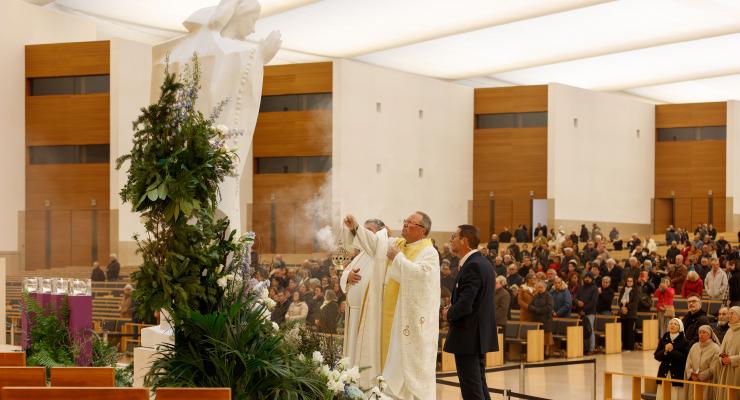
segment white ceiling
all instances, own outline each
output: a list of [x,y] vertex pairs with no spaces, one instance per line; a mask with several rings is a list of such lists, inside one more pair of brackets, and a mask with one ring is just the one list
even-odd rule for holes
[[[484,87],[558,82],[588,89],[619,92],[659,102],[721,101],[740,98],[740,0],[447,0],[261,0],[263,13],[253,37],[258,40],[274,29],[283,34],[283,47],[276,57],[276,63],[304,62],[333,58],[346,58],[477,87]],[[96,19],[104,29],[118,36],[130,31],[131,38],[155,43],[173,38],[185,32],[180,22],[196,9],[217,4],[217,0],[57,0],[45,7]]]

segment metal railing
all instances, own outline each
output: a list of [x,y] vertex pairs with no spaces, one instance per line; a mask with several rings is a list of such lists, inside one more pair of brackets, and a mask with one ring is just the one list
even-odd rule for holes
[[[596,362],[595,358],[581,360],[548,362],[534,363],[523,363],[499,367],[489,368],[485,369],[486,374],[491,373],[502,372],[514,370],[518,370],[518,392],[508,389],[489,388],[489,392],[503,395],[504,399],[508,400],[513,398],[517,399],[534,400],[550,400],[550,399],[526,394],[526,376],[525,371],[528,369],[553,367],[583,364],[593,364],[593,378],[592,399],[596,400]],[[444,378],[453,377],[457,377],[457,371],[437,373],[437,383],[448,386],[460,387],[459,382],[444,380]]]

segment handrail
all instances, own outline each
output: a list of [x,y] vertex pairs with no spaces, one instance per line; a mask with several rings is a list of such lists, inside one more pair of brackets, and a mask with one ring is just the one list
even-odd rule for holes
[[[724,385],[720,384],[696,381],[690,381],[681,379],[665,378],[635,374],[620,372],[606,371],[604,374],[604,400],[613,400],[612,379],[613,376],[622,376],[632,378],[632,400],[641,400],[642,381],[664,382],[688,384],[697,387],[712,387],[716,388],[727,389],[727,400],[734,400],[737,395],[740,394],[740,386]],[[671,395],[670,393],[672,385],[665,385],[663,388],[663,400],[671,400]],[[693,400],[703,400],[703,391],[694,391]]]

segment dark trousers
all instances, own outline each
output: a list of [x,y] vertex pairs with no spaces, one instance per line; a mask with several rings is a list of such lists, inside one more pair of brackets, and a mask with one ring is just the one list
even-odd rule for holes
[[487,384],[485,374],[485,354],[477,355],[471,355],[455,354],[455,362],[463,400],[490,400],[490,395]]
[[620,318],[621,326],[622,346],[623,350],[634,350],[635,344],[635,339],[636,331],[635,333],[636,319],[634,318],[628,318],[624,316]]

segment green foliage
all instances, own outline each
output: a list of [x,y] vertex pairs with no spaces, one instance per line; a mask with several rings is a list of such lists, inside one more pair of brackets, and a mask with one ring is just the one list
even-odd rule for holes
[[284,325],[283,329],[285,336],[289,343],[293,346],[303,355],[308,358],[312,357],[314,352],[318,351],[322,356],[326,365],[333,368],[337,365],[342,356],[342,339],[335,338],[334,336],[320,333],[313,329],[309,329],[302,321],[293,321]]
[[166,345],[162,353],[163,357],[154,362],[151,373],[146,377],[146,383],[156,388],[169,386],[182,387],[232,387],[233,398],[240,400],[275,399],[317,399],[324,398],[325,384],[312,365],[303,358],[296,357],[296,350],[285,341],[283,337],[263,315],[264,308],[250,296],[243,301],[238,299],[230,306],[206,315],[193,311],[175,327],[175,345]]
[[24,294],[24,301],[32,321],[32,327],[30,333],[31,347],[27,351],[27,366],[43,366],[49,369],[53,367],[74,365],[76,351],[70,341],[68,326],[69,309],[66,300],[60,307],[57,313],[43,308],[32,298]]
[[116,368],[115,373],[115,383],[117,387],[133,387],[133,363],[129,363],[126,367],[122,368]]
[[114,346],[110,346],[106,343],[103,340],[96,332],[92,332],[92,367],[107,367],[116,366],[118,359],[118,354]]
[[[66,301],[55,311],[43,308],[32,298],[24,293],[23,298],[32,321],[32,328],[30,332],[31,347],[27,351],[27,366],[42,366],[47,368],[47,374],[52,367],[73,366],[80,350],[71,340],[68,329],[69,321],[69,307]],[[95,332],[91,332],[92,336],[92,366],[114,366],[117,361],[117,353],[115,347],[107,345]]]
[[[136,284],[134,298],[139,314],[143,319],[162,308],[173,309],[175,316],[191,309],[209,312],[223,294],[222,286],[207,285],[206,279],[218,279],[231,272],[240,261],[240,257],[227,258],[241,247],[233,232],[228,232],[228,219],[214,220],[218,197],[218,186],[227,175],[233,174],[233,166],[236,156],[234,151],[221,145],[224,134],[213,126],[213,120],[217,115],[207,118],[194,107],[198,95],[200,71],[196,57],[178,82],[176,76],[167,71],[161,90],[161,96],[157,102],[141,110],[142,114],[134,123],[134,133],[132,152],[117,159],[117,168],[121,168],[126,161],[130,162],[127,182],[120,192],[121,199],[142,215],[148,237],[137,241],[144,262],[139,271],[131,275]],[[224,265],[219,272],[215,272],[220,265]]]

